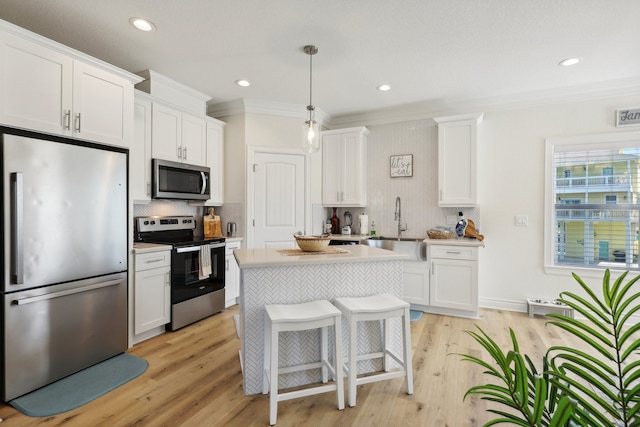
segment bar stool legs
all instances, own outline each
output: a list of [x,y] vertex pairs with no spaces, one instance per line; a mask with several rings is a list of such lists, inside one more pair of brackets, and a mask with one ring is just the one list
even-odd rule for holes
[[[344,393],[341,315],[341,311],[326,300],[322,300],[299,304],[279,305],[265,305],[265,378],[263,388],[263,394],[270,393],[270,425],[277,424],[277,402],[332,391],[336,391],[338,409],[344,409]],[[320,362],[309,363],[302,365],[279,368],[279,333],[287,331],[298,331],[320,329],[321,335]],[[310,387],[290,392],[278,393],[278,380],[279,374],[286,373],[321,368],[322,381],[325,385]],[[333,363],[329,363],[328,352],[328,330],[330,326],[334,326],[334,348]],[[335,380],[334,384],[327,384],[329,377],[329,371]]]
[[[347,368],[348,386],[348,404],[353,408],[356,404],[356,395],[357,385],[400,377],[406,377],[407,394],[413,394],[413,381],[411,347],[410,320],[409,304],[395,296],[384,294],[358,298],[335,298],[335,304],[342,312],[349,323],[349,344]],[[383,343],[384,347],[381,352],[377,352],[358,355],[357,350],[358,339],[357,334],[357,324],[361,321],[371,321],[378,320],[383,321]],[[403,357],[399,357],[389,349],[389,339],[390,335],[389,320],[398,316],[402,319]],[[357,378],[357,361],[383,358],[383,372]],[[401,365],[402,369],[390,371],[388,361],[389,356]]]

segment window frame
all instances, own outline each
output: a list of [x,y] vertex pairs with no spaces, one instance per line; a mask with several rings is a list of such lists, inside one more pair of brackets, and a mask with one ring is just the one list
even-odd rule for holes
[[575,272],[583,277],[601,277],[604,267],[591,266],[559,265],[554,264],[555,242],[555,198],[554,185],[556,169],[554,155],[559,152],[574,151],[587,151],[591,150],[640,147],[640,131],[622,132],[563,137],[550,137],[545,139],[544,213],[544,235],[543,239],[544,251],[543,259],[545,272],[549,274],[565,275],[571,272]]

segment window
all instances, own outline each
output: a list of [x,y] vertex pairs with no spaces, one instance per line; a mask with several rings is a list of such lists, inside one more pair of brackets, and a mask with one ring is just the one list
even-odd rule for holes
[[594,135],[585,137],[551,138],[546,140],[545,227],[545,268],[549,271],[567,268],[638,270],[638,235],[640,224],[640,132],[621,132],[616,134]]

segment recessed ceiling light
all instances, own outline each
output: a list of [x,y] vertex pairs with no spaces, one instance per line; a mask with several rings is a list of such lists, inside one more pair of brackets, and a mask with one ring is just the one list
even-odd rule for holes
[[559,62],[559,66],[569,66],[574,65],[580,62],[581,60],[581,58],[577,57],[572,57],[563,60]]
[[391,89],[390,85],[386,84],[381,84],[383,85],[380,85],[376,88],[380,91],[389,91]]
[[251,83],[248,80],[244,79],[240,79],[235,81],[235,83],[239,86],[243,87],[247,87],[250,86]]
[[136,28],[142,31],[148,32],[151,31],[155,30],[155,25],[151,22],[145,19],[141,18],[137,18],[133,17],[128,21]]

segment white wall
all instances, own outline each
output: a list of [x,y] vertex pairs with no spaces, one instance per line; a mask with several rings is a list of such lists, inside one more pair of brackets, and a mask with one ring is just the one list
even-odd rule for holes
[[[479,293],[482,306],[524,310],[526,297],[556,298],[561,291],[579,289],[569,270],[563,275],[546,274],[543,267],[544,176],[545,172],[544,157],[545,138],[550,137],[623,132],[638,128],[615,128],[615,109],[640,105],[640,97],[634,95],[583,101],[563,104],[485,113],[483,122],[479,125],[479,145],[478,186],[483,233],[486,237],[486,247],[480,250],[480,286]],[[528,215],[529,227],[515,226],[514,215]],[[584,279],[599,289],[602,273],[597,273],[595,278]]]

